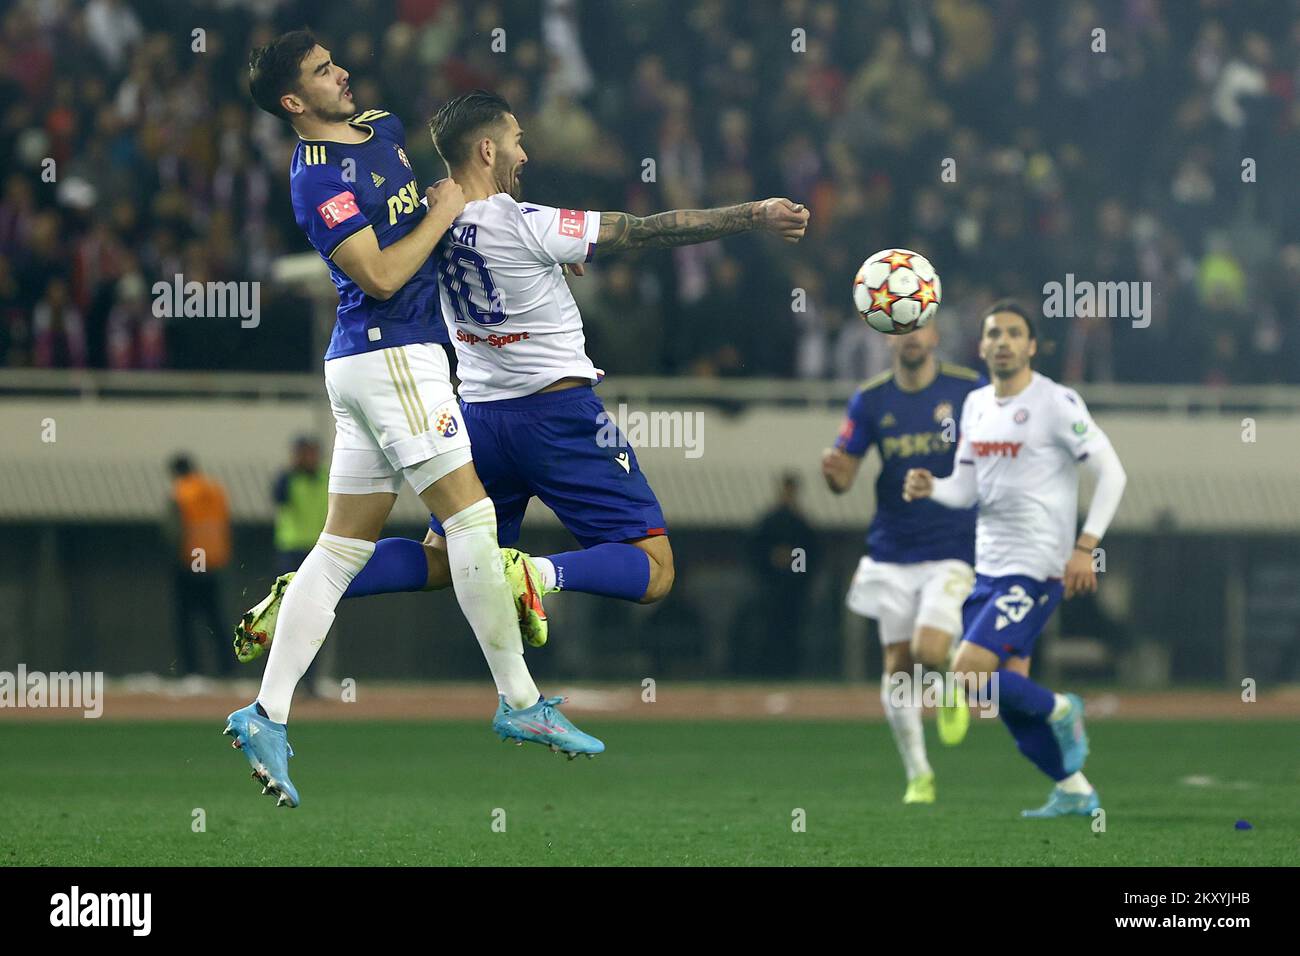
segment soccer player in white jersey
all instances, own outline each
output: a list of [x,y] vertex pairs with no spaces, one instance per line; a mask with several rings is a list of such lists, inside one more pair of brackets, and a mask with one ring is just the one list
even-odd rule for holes
[[520,718],[504,730],[498,713],[496,732],[575,753],[598,753],[604,744],[574,728],[549,700],[542,698],[524,662],[517,610],[496,540],[496,512],[474,469],[470,446],[450,382],[431,252],[465,202],[459,185],[447,180],[426,191],[427,210],[405,152],[402,123],[382,109],[356,114],[347,74],[307,30],[296,30],[279,37],[250,56],[250,93],[259,107],[291,124],[299,138],[289,169],[295,219],[328,265],[340,298],[338,315],[325,361],[325,379],[337,430],[330,472],[328,511],[324,530],[283,595],[276,632],[256,701],[230,715],[226,728],[277,805],[298,806],[299,796],[288,775],[287,721],[294,689],[327,637],[342,593],[370,558],[404,479],[443,523],[451,577],[456,597],[488,660],[504,707]]
[[[1110,442],[1094,422],[1078,393],[1031,370],[1037,345],[1032,321],[1021,307],[1007,301],[993,306],[983,321],[980,352],[989,369],[991,384],[970,393],[963,405],[956,467],[951,477],[936,479],[927,469],[910,469],[903,485],[907,500],[929,498],[954,509],[979,504],[976,531],[976,585],[963,609],[963,638],[952,666],[956,673],[976,676],[982,686],[996,672],[999,713],[1024,755],[1056,783],[1045,806],[1021,814],[1029,819],[1090,814],[1100,806],[1097,791],[1081,772],[1088,752],[1082,701],[1076,694],[1054,693],[1028,678],[1034,644],[1060,599],[1097,589],[1093,555],[1120,503],[1127,477]],[[1097,476],[1096,489],[1081,532],[1075,535],[1080,464]]]
[[[624,213],[554,208],[520,200],[520,174],[527,161],[521,129],[507,102],[492,92],[474,91],[447,102],[429,124],[435,145],[465,192],[466,206],[439,247],[443,314],[457,352],[462,414],[474,444],[476,466],[496,509],[502,546],[516,541],[527,504],[535,496],[551,509],[582,546],[580,550],[534,560],[545,591],[575,590],[647,604],[662,599],[673,585],[674,571],[664,515],[630,447],[591,388],[605,375],[586,354],[581,316],[565,280],[565,267],[578,271],[595,256],[642,247],[667,247],[699,243],[747,231],[767,231],[796,242],[805,232],[809,213],[802,205],[780,198],[716,209],[671,211],[641,218]],[[446,529],[434,516],[429,540],[437,546]]]

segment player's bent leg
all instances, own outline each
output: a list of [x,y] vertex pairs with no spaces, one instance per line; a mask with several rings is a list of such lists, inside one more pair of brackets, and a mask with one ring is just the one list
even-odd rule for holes
[[657,535],[630,540],[628,543],[644,552],[650,560],[649,579],[644,593],[639,603],[650,604],[663,600],[670,592],[674,583],[675,577],[672,549],[667,535]]
[[571,591],[619,599],[635,603],[651,603],[664,597],[672,587],[671,549],[666,550],[667,565],[666,574],[662,560],[658,565],[658,577],[651,580],[657,562],[636,542],[653,541],[656,537],[626,541],[590,543],[579,550],[535,558],[535,564],[542,577],[545,593],[556,591]]

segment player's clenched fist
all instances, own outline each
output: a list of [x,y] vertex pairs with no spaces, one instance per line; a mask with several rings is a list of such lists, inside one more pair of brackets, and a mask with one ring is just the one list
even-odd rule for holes
[[447,178],[426,189],[426,193],[431,211],[436,207],[442,212],[451,213],[454,220],[465,209],[465,198],[461,187],[455,180]]
[[805,233],[810,214],[804,205],[795,203],[785,198],[772,198],[759,203],[756,212],[756,220],[761,229],[774,232],[790,242],[797,242]]
[[903,497],[905,501],[911,501],[926,498],[932,494],[934,481],[932,473],[922,468],[914,468],[908,470],[905,476],[903,487]]

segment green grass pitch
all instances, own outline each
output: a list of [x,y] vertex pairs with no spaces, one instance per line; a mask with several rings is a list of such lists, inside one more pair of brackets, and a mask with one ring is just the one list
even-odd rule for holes
[[[278,810],[249,777],[245,759],[220,735],[221,723],[6,723],[0,726],[0,863],[12,865],[438,865],[442,864],[787,865],[1270,865],[1294,863],[1300,821],[1294,723],[1094,722],[1088,774],[1101,791],[1106,829],[1095,834],[1088,818],[1023,822],[1017,812],[1044,800],[1049,783],[1019,756],[1002,726],[977,720],[965,745],[949,751],[931,740],[931,759],[938,775],[939,803],[931,807],[904,807],[900,766],[885,724],[805,722],[608,722],[588,717],[580,724],[607,739],[609,753],[571,763],[538,747],[501,744],[484,722],[295,724],[290,735],[298,755],[291,764],[304,806]],[[196,807],[206,813],[206,833],[191,829]],[[806,832],[792,830],[796,808],[806,812]],[[493,831],[496,810],[504,811],[505,832]],[[1240,817],[1255,825],[1251,832],[1233,829]],[[1198,786],[1181,782],[1188,777],[1212,778]]]

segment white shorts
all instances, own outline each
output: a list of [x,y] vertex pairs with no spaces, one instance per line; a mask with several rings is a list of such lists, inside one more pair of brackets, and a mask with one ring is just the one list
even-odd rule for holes
[[854,576],[846,600],[847,607],[855,613],[877,620],[881,642],[886,645],[910,641],[915,630],[924,627],[936,629],[955,636],[962,632],[962,607],[974,585],[974,569],[961,560],[946,560],[901,564],[876,562],[869,557],[862,557]]
[[417,493],[471,460],[470,440],[451,384],[447,356],[439,344],[423,343],[380,349],[325,361],[325,381],[337,429],[330,469],[329,491],[342,494],[398,493],[404,475]]

